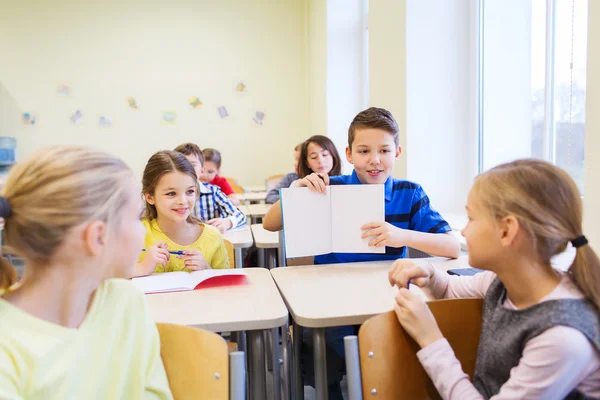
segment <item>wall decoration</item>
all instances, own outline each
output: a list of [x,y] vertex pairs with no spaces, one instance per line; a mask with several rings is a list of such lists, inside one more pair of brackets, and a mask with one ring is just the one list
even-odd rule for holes
[[162,120],[167,123],[170,124],[175,124],[176,120],[176,112],[172,111],[164,111],[162,115]]
[[78,124],[83,122],[83,113],[80,111],[82,110],[76,110],[71,114],[70,119],[74,124]]
[[98,122],[98,126],[101,128],[110,128],[114,125],[113,124],[112,118],[111,118],[107,116],[100,116]]
[[202,108],[203,104],[198,97],[194,96],[189,98],[188,103],[192,109],[198,109]]
[[57,85],[56,91],[56,95],[59,97],[70,97],[72,93],[72,89],[70,84],[62,83]]
[[256,111],[254,116],[253,119],[256,125],[263,125],[265,114],[263,111]]
[[32,113],[23,113],[23,123],[26,125],[35,125],[37,121],[37,117],[36,114]]
[[247,91],[247,87],[243,81],[240,81],[236,86],[236,91],[242,93]]
[[128,104],[131,109],[139,109],[139,106],[135,98],[131,97],[128,97],[127,100]]
[[219,115],[221,118],[225,118],[229,116],[229,115],[225,106],[221,106],[217,108]]

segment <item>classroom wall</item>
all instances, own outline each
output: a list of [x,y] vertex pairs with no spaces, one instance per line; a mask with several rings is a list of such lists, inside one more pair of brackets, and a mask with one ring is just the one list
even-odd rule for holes
[[442,212],[463,213],[466,197],[473,178],[477,173],[477,142],[476,106],[475,102],[477,90],[476,67],[476,51],[477,15],[472,3],[441,0],[430,0],[426,2],[415,0],[408,0],[406,8],[407,130],[406,146],[407,178],[422,185],[428,194],[434,208]]
[[[204,147],[216,147],[224,153],[224,174],[236,177],[243,184],[262,184],[267,175],[291,171],[292,148],[310,133],[308,102],[306,7],[304,0],[287,0],[274,2],[266,0],[237,1],[179,0],[149,0],[142,4],[129,0],[109,0],[91,3],[74,0],[33,1],[3,0],[0,15],[0,77],[21,111],[38,113],[38,125],[26,127],[18,137],[18,151],[21,156],[43,146],[68,143],[93,146],[118,154],[140,174],[148,158],[154,151],[173,147],[182,142],[193,141]],[[54,90],[59,83],[71,83],[73,92],[70,98],[57,98]],[[178,121],[172,125],[160,121],[162,111],[176,111]],[[68,118],[77,108],[82,110],[84,118],[82,125],[73,125]],[[99,115],[107,115],[114,120],[113,128],[98,128]],[[200,110],[191,109],[187,103],[190,96],[198,96],[205,104]],[[259,127],[252,121],[255,111],[265,111],[265,124]],[[139,110],[131,110],[125,100],[133,95],[141,105]],[[234,87],[241,79],[247,84],[247,93],[236,93]],[[224,119],[219,118],[216,107],[226,105],[230,116]]]
[[306,138],[315,135],[327,135],[327,49],[327,2],[320,0],[306,0],[306,13],[307,37],[306,60],[308,67],[308,92],[309,114],[310,121],[309,130]]
[[21,121],[21,112],[15,100],[1,81],[0,82],[0,136],[6,136],[13,137],[19,134],[22,130]]
[[400,145],[405,149],[396,164],[393,173],[393,177],[405,179],[407,175],[407,155],[412,151],[406,147],[407,116],[406,59],[406,0],[370,0],[369,5],[368,23],[369,33],[369,106],[383,107],[392,112],[400,127]]
[[588,18],[587,82],[586,99],[586,123],[584,189],[584,233],[596,251],[600,253],[600,210],[598,206],[600,202],[600,115],[598,111],[600,107],[600,2],[594,1],[589,1]]

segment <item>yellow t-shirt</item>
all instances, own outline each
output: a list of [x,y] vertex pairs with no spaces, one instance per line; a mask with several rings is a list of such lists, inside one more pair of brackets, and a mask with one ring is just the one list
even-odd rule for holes
[[[208,225],[202,223],[203,231],[199,238],[192,244],[185,246],[180,245],[174,242],[168,237],[162,231],[155,220],[141,220],[147,231],[144,242],[144,247],[147,249],[159,241],[167,242],[169,251],[190,250],[199,250],[202,254],[212,269],[226,269],[230,268],[227,252],[220,232],[215,227]],[[190,270],[184,267],[184,260],[177,258],[177,255],[171,255],[165,269],[161,264],[157,266],[154,273],[162,272],[185,271],[190,272]],[[139,258],[138,263],[143,261],[147,252],[142,252]]]
[[172,399],[160,353],[160,342],[157,330],[148,310],[142,293],[135,289],[129,281],[118,279],[105,280],[98,288],[87,315],[78,329],[67,328],[36,317],[0,298],[0,399],[26,399],[30,400],[73,399]]

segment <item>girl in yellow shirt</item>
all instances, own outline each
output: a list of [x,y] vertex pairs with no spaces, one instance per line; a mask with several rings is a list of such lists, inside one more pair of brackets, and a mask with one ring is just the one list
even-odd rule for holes
[[121,160],[103,153],[76,147],[63,146],[42,150],[15,165],[8,176],[0,202],[0,215],[5,221],[5,243],[11,253],[26,258],[25,274],[18,286],[14,285],[15,273],[9,262],[0,257],[0,399],[52,400],[59,399],[172,399],[161,358],[158,332],[146,306],[143,295],[125,277],[132,276],[136,258],[143,241],[144,229],[139,220],[139,186],[132,172]]
[[146,203],[142,222],[147,231],[144,242],[145,250],[140,255],[136,269],[136,276],[148,275],[154,272],[189,271],[205,269],[221,269],[230,267],[225,246],[218,229],[203,223],[195,217],[194,209],[199,189],[195,170],[183,154],[173,151],[159,151],[150,158],[144,171],[142,182],[142,191]]

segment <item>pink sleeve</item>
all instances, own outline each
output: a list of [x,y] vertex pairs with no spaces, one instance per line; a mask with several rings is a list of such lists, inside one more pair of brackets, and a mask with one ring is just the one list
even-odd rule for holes
[[[526,345],[518,365],[511,370],[509,379],[501,388],[499,393],[490,399],[497,400],[512,400],[528,398],[563,398],[574,389],[588,376],[600,367],[600,357],[585,336],[575,328],[556,326],[530,340]],[[417,356],[442,397],[449,400],[478,400],[483,398],[463,371],[460,364],[446,339],[441,339],[418,351]]]
[[463,276],[449,275],[444,271],[437,268],[433,279],[429,284],[429,288],[436,299],[447,298],[483,298],[489,287],[497,275],[492,272],[487,271],[471,276]]

